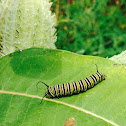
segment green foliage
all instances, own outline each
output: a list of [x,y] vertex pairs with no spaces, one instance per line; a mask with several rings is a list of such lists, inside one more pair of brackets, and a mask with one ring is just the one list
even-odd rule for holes
[[[126,78],[125,79],[126,74],[125,69],[121,66],[113,66],[114,62],[107,59],[98,57],[90,56],[84,56],[65,51],[47,49],[33,48],[31,49],[23,50],[23,52],[17,52],[13,53],[11,57],[8,55],[0,59],[0,109],[1,107],[0,116],[0,125],[17,126],[21,125],[26,126],[33,126],[37,125],[46,126],[63,126],[66,119],[73,117],[75,117],[75,122],[77,126],[81,126],[85,125],[92,126],[96,125],[99,126],[119,125],[122,126],[126,124],[126,118],[125,120],[126,110],[126,84],[125,86]],[[85,92],[80,94],[67,97],[63,97],[59,99],[44,99],[43,104],[39,105],[41,98],[40,96],[44,95],[46,88],[45,86],[40,84],[38,90],[36,87],[37,82],[41,80],[50,85],[69,82],[77,81],[91,75],[91,74],[96,72],[96,68],[95,64],[97,64],[100,72],[104,72],[107,76],[106,80],[102,81],[93,88]]]
[[121,52],[122,51],[126,49],[126,17],[125,19],[126,13],[126,1],[122,0],[66,0],[61,0],[63,1],[57,0],[52,0],[53,2],[53,9],[52,7],[53,12],[56,12],[57,19],[58,21],[57,30],[57,34],[58,38],[56,44],[57,48],[83,54],[92,55],[97,55],[105,57],[110,57]]

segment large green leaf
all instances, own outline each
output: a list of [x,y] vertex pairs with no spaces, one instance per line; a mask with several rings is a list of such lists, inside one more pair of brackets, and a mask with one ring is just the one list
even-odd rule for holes
[[[113,62],[107,59],[98,57],[78,55],[70,52],[58,50],[53,50],[36,48],[33,48],[22,51],[24,52],[16,52],[11,55],[13,56],[8,55],[0,59],[0,116],[0,125],[17,126],[22,125],[33,126],[37,125],[48,126],[63,126],[66,119],[73,117],[75,117],[75,122],[77,126],[82,126],[86,125],[90,126],[95,125],[95,126],[112,125],[122,125],[122,126],[126,124],[126,70],[121,66],[115,66]],[[69,82],[77,81],[85,78],[96,72],[96,68],[95,64],[97,64],[99,71],[105,73],[107,76],[106,80],[102,81],[93,88],[85,92],[80,94],[67,97],[58,98],[52,99],[45,98],[40,106],[38,103],[40,103],[41,99],[45,92],[46,88],[43,84],[39,84],[39,90],[36,87],[37,82],[41,80],[49,85],[51,85]]]

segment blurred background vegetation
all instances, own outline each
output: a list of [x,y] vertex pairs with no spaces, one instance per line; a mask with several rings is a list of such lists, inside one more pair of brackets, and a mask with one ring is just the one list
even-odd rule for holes
[[102,56],[103,57],[110,57],[117,54],[121,53],[122,51],[126,49],[126,0],[51,0],[53,3],[51,10],[56,13],[57,25],[57,42],[55,43],[58,49],[61,49],[70,51],[81,54]]

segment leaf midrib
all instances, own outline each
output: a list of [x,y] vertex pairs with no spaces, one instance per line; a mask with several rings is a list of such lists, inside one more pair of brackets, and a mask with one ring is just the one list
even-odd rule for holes
[[[105,118],[96,114],[84,109],[78,107],[64,102],[59,101],[52,99],[44,98],[44,100],[57,103],[70,107],[85,113],[100,119],[105,121],[106,122],[107,122],[115,126],[119,126],[119,125],[113,122],[112,121]],[[1,95],[2,93],[5,94],[18,95],[28,97],[40,99],[42,99],[42,97],[34,95],[25,94],[25,93],[14,92],[2,90],[0,90]]]

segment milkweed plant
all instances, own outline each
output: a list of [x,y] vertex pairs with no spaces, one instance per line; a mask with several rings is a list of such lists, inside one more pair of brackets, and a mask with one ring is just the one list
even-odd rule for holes
[[55,44],[54,44],[57,38],[56,34],[55,23],[55,14],[52,14],[50,8],[52,4],[49,0],[0,0],[0,55],[3,56],[13,52],[17,50],[18,47],[21,50],[32,47],[54,48],[55,48]]

